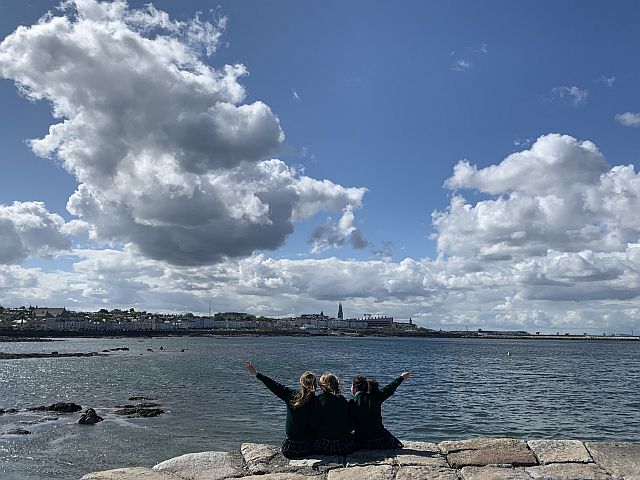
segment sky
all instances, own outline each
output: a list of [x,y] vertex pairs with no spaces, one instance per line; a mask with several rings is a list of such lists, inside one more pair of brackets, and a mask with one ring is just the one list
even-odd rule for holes
[[0,305],[62,306],[72,310],[124,308],[176,312],[237,311],[278,317],[323,311],[334,316],[341,301],[347,318],[382,313],[432,329],[497,329],[600,334],[640,332],[640,66],[636,46],[640,5],[632,1],[489,2],[278,2],[193,0],[177,2],[8,0],[0,6]]

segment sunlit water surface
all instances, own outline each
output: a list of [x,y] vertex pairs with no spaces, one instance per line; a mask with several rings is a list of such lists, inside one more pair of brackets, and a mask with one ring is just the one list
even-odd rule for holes
[[[0,415],[0,432],[22,426],[33,433],[25,436],[0,436],[0,479],[76,479],[91,471],[127,466],[149,466],[184,453],[211,450],[230,450],[245,441],[279,443],[283,437],[284,405],[242,369],[242,361],[251,360],[261,372],[293,386],[302,370],[332,371],[345,380],[345,393],[352,375],[364,372],[385,384],[405,369],[415,372],[383,406],[385,425],[400,438],[429,441],[487,436],[640,441],[640,401],[637,394],[640,380],[640,342],[620,342],[497,340],[298,337],[181,337],[144,339],[72,339],[47,343],[0,343],[0,351],[43,352],[88,352],[127,346],[130,352],[114,352],[105,357],[0,360],[0,407],[25,407],[68,401],[95,408],[106,420],[94,426],[77,425],[79,414],[60,416],[58,420],[34,425],[20,424],[43,417],[35,414]],[[128,402],[130,395],[155,396],[167,413],[154,419],[123,419],[112,415],[114,405]]]

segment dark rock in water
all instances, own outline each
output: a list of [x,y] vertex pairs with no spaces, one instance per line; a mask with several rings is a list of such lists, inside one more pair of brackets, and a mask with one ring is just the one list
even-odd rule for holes
[[82,410],[81,406],[74,403],[59,402],[48,406],[44,406],[32,407],[26,408],[27,411],[48,411],[60,413],[71,413]]
[[148,400],[156,400],[156,398],[148,396],[133,396],[128,398],[129,401]]
[[114,407],[120,409],[133,408],[151,408],[158,407],[161,405],[157,403],[147,402],[143,402],[145,403],[134,404],[136,405],[128,404],[121,405],[117,405]]
[[9,409],[5,409],[0,413],[9,414],[14,414],[18,412],[19,410],[15,408],[7,408]]
[[146,417],[155,417],[165,412],[159,408],[151,408],[139,406],[127,406],[127,407],[119,409],[114,412],[117,415],[125,416],[129,418]]
[[101,421],[103,421],[103,418],[97,415],[97,414],[93,408],[88,408],[85,413],[82,414],[78,422],[79,424],[92,425]]
[[149,348],[147,348],[148,353],[149,352],[153,352],[153,349]]
[[51,355],[57,355],[60,353],[57,351],[53,351],[52,350]]
[[103,356],[105,355],[97,352],[83,353],[61,353],[54,351],[50,353],[12,353],[0,352],[0,360],[26,359],[29,358],[56,358],[79,357],[84,357]]
[[102,352],[110,352],[110,350],[109,349],[106,349],[102,350]]
[[20,428],[15,428],[17,429],[12,429],[5,432],[5,434],[10,435],[26,435],[31,434],[31,432],[27,430]]
[[129,351],[129,347],[118,347],[116,348],[109,349],[112,351]]

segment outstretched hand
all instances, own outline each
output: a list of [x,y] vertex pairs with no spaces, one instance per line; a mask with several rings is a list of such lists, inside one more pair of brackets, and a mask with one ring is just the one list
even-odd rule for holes
[[405,380],[411,378],[412,374],[411,372],[407,371],[406,371],[402,373],[401,374],[400,376]]
[[256,376],[258,372],[257,371],[255,367],[249,362],[245,362],[244,365],[244,367],[251,375]]

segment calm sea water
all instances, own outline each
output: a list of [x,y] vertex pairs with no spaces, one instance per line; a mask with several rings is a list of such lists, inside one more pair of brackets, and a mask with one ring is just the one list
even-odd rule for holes
[[[126,346],[131,351],[112,353],[107,357],[11,360],[0,362],[0,407],[27,407],[69,400],[97,410],[106,420],[92,427],[76,425],[79,413],[35,425],[20,424],[42,416],[21,414],[0,416],[0,432],[20,426],[34,432],[27,436],[0,436],[0,478],[10,480],[59,478],[76,479],[91,471],[127,466],[150,466],[171,457],[190,452],[231,449],[246,441],[279,443],[283,437],[284,405],[242,369],[242,361],[251,360],[261,372],[292,386],[302,370],[332,371],[344,379],[347,393],[351,376],[362,372],[386,383],[405,370],[412,370],[415,377],[403,383],[383,408],[385,424],[399,438],[430,441],[485,436],[506,436],[520,438],[576,438],[586,440],[613,440],[640,441],[640,342],[530,341],[437,339],[357,338],[182,337],[145,339],[73,339],[48,343],[0,343],[0,351],[43,352],[87,352]],[[112,414],[115,404],[125,403],[130,395],[154,395],[168,413],[149,419],[121,419]]]

